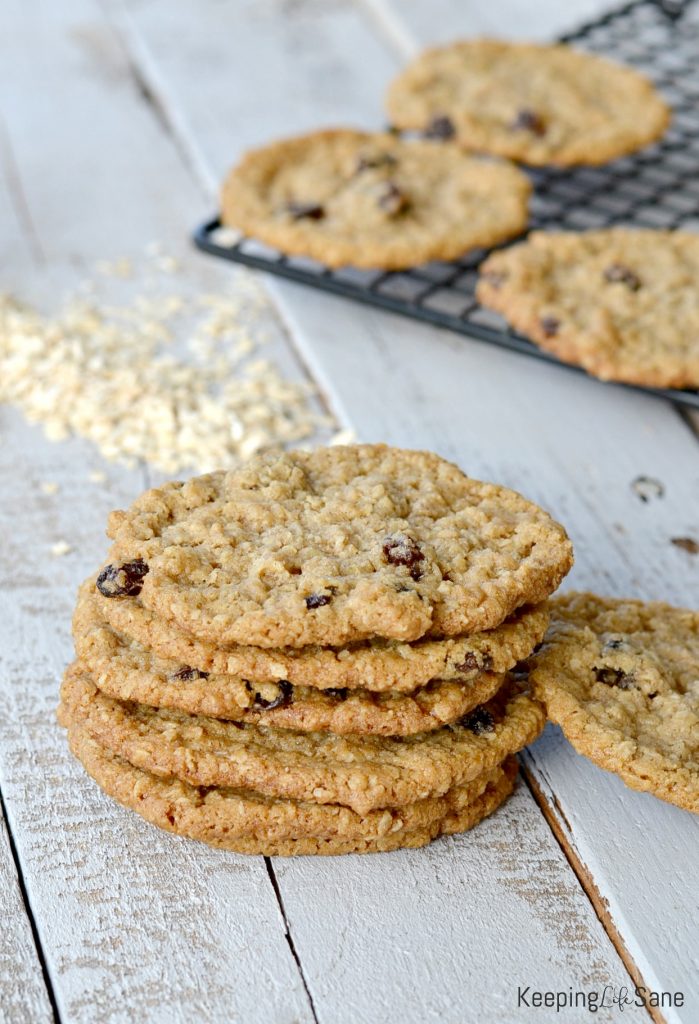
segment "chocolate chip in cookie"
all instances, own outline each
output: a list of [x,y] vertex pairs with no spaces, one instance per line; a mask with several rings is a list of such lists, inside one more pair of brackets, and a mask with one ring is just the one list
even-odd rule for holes
[[617,650],[623,649],[628,644],[621,638],[613,637],[608,639],[604,642],[603,649],[604,651]]
[[277,691],[277,695],[268,700],[248,682],[246,682],[246,688],[250,693],[254,693],[253,707],[265,710],[270,710],[287,706],[292,702],[293,696],[293,687],[291,683],[285,680],[276,682]]
[[542,330],[546,337],[553,337],[558,333],[560,326],[560,322],[558,318],[551,316],[545,316],[540,318],[540,325]]
[[437,115],[431,121],[424,133],[425,138],[432,139],[445,140],[452,139],[455,134],[455,127],[453,122],[447,115]]
[[479,659],[476,654],[472,652],[468,652],[461,663],[458,664],[454,667],[459,671],[466,673],[482,672],[489,671],[492,667],[492,659],[487,653]]
[[495,728],[495,724],[493,716],[487,708],[481,706],[463,717],[460,721],[460,725],[468,729],[476,735],[493,732]]
[[595,676],[598,682],[624,690],[633,689],[634,684],[631,676],[622,670],[607,666],[595,668]]
[[326,688],[323,693],[337,700],[345,700],[349,693],[349,688]]
[[305,598],[306,609],[313,610],[328,605],[332,599],[332,595],[326,594],[312,593]]
[[396,157],[389,153],[378,153],[376,154],[364,154],[360,156],[357,162],[355,170],[355,174],[362,174],[365,170],[389,167],[394,167],[398,162]]

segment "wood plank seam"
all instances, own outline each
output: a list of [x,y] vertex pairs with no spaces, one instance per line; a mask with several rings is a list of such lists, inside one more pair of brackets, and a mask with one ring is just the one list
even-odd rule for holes
[[[630,984],[635,987],[649,988],[633,959],[610,914],[607,903],[600,893],[589,870],[580,858],[568,835],[572,830],[554,792],[546,797],[536,776],[529,766],[526,751],[521,759],[521,773],[524,781],[540,809],[552,833],[578,880],[594,911],[629,975]],[[654,1024],[668,1024],[657,1008],[645,1006],[646,1011]]]
[[164,98],[164,88],[158,79],[157,71],[149,60],[147,50],[135,29],[131,15],[122,0],[96,0],[104,15],[105,20],[121,47],[130,73],[138,92],[161,129],[168,137],[180,155],[195,184],[209,200],[217,193],[218,181],[210,172],[201,155],[188,144],[186,131],[177,122],[176,113]]
[[[581,887],[628,973],[633,985],[645,985],[642,977],[627,949],[589,872],[577,855],[565,832],[546,799],[533,773],[529,768],[524,757],[520,759],[523,779],[535,800],[558,844],[576,876]],[[405,59],[412,58],[419,48],[410,33],[383,0],[359,0],[378,30],[382,33],[387,43]],[[683,410],[678,410],[680,416],[699,434],[699,422]],[[550,796],[561,818],[565,821],[570,832],[570,827],[554,793]],[[657,1011],[646,1008],[655,1024],[665,1024],[664,1020]]]
[[318,1018],[308,981],[305,975],[301,961],[295,945],[286,911],[276,875],[270,857],[265,856],[264,860],[270,882],[274,892],[284,925],[286,940],[293,958],[297,966],[298,972],[308,999],[309,1005],[315,1024],[319,1024]]
[[691,409],[678,407],[677,410],[680,416],[688,426],[691,432],[699,436],[699,412]]
[[[15,787],[16,778],[11,774],[4,794],[13,815],[14,831],[12,851],[6,855],[7,867],[12,870],[11,881],[14,889],[16,876],[18,880],[15,902],[16,919],[26,934],[26,945],[34,961],[34,974],[36,985],[47,1005],[41,1020],[61,1021],[61,1014],[73,1021],[113,1018],[129,1012],[129,1002],[133,998],[135,1006],[147,1008],[149,1019],[165,1020],[159,997],[153,997],[153,975],[156,970],[164,976],[167,972],[162,962],[158,963],[157,946],[153,940],[162,929],[162,920],[139,922],[137,914],[134,919],[140,942],[143,966],[135,957],[129,962],[128,954],[115,959],[116,963],[103,956],[104,948],[98,949],[103,927],[105,931],[114,928],[114,918],[110,916],[110,905],[126,902],[138,908],[140,900],[149,899],[155,887],[142,887],[140,891],[132,891],[130,873],[118,876],[122,886],[120,894],[125,900],[105,899],[101,883],[102,873],[100,868],[87,880],[78,879],[77,892],[71,889],[76,879],[75,875],[61,881],[65,886],[67,902],[79,903],[79,913],[85,911],[87,922],[91,914],[93,918],[90,928],[81,927],[84,922],[76,921],[76,927],[63,927],[61,922],[54,921],[53,913],[61,907],[64,892],[49,883],[44,889],[36,880],[42,876],[52,876],[51,882],[55,881],[56,855],[63,858],[69,868],[76,870],[78,863],[82,872],[89,856],[81,850],[75,819],[71,820],[70,842],[65,841],[58,851],[52,846],[48,855],[46,849],[37,849],[36,845],[44,834],[49,838],[50,832],[46,828],[58,827],[60,816],[67,809],[52,807],[53,820],[38,832],[26,828],[26,795],[21,786]],[[258,874],[263,866],[258,862],[254,865],[237,865],[228,873],[217,866],[212,872],[215,889],[208,889],[206,879],[200,879],[200,893],[206,910],[206,901],[215,899],[219,880],[224,893],[237,892],[236,876],[240,873],[243,886],[251,889],[259,877],[254,906],[261,904],[264,924],[258,933],[255,928],[255,918],[249,908],[245,913],[243,923],[233,920],[230,936],[224,933],[220,953],[214,941],[213,928],[197,928],[190,937],[192,956],[212,960],[211,969],[204,974],[208,982],[201,993],[197,992],[196,977],[192,985],[193,972],[189,968],[190,947],[183,944],[182,952],[187,959],[180,964],[177,973],[170,971],[176,982],[182,976],[181,992],[187,1006],[219,1007],[219,1013],[213,1012],[211,1019],[229,1019],[227,1015],[234,998],[232,991],[224,992],[224,982],[208,976],[213,973],[213,958],[229,957],[231,968],[245,957],[253,955],[251,950],[260,933],[264,935],[269,954],[258,957],[258,964],[264,972],[265,993],[257,993],[255,997],[255,1009],[264,1016],[266,997],[289,1008],[294,1020],[311,1020],[311,1012],[302,990],[296,966],[292,966],[281,938],[283,925],[280,919],[278,905],[269,890],[259,891],[259,885],[265,886],[264,878]],[[10,741],[17,740],[12,753],[16,754],[16,763],[23,763],[28,757],[30,768],[24,763],[28,777],[39,768],[39,753],[48,757],[58,756],[62,759],[67,756],[63,737],[57,738],[55,727],[51,727],[51,742],[40,751],[33,746],[33,737],[11,736]],[[6,182],[5,198],[12,201],[11,216],[13,229],[26,244],[28,265],[34,269],[40,264],[39,253],[30,253],[28,242],[29,227],[22,217],[21,203],[25,192],[19,188],[12,190]],[[144,463],[139,461],[127,487],[118,487],[115,479],[113,485],[117,496],[112,499],[117,507],[124,507],[135,493],[151,484],[150,476]],[[52,648],[48,666],[50,674],[56,679],[69,655],[64,643],[69,614],[63,606],[59,616],[63,624],[60,637],[54,637],[52,629],[47,631],[51,636]],[[62,458],[60,448],[52,451],[49,445],[49,454],[41,465],[39,480],[50,474],[60,476],[64,471],[69,477],[72,468],[81,465],[66,457],[64,446]],[[90,828],[112,820],[112,814],[107,812],[101,820],[94,813],[81,818],[78,825]],[[10,1017],[19,1024],[40,1019],[31,1010],[24,1012],[21,1007],[17,1017]],[[183,924],[175,918],[172,932],[180,939],[185,938],[183,931],[191,931],[192,914],[177,933],[177,926]],[[22,709],[17,708],[18,714],[14,714],[15,708],[11,705],[9,720],[11,734],[15,723],[22,729]],[[110,933],[110,950],[115,948],[128,933],[121,928]],[[70,794],[71,805],[67,810],[75,812],[83,798],[76,788]],[[196,859],[197,850],[184,850],[183,842],[181,856],[184,861]],[[172,1011],[178,1020],[185,1019],[177,1002],[173,1000]],[[156,830],[149,827],[154,846],[163,841]],[[158,124],[157,132],[151,131],[152,140],[157,142],[156,134],[166,139],[162,126]],[[61,249],[58,254],[51,257],[63,270],[63,253]],[[75,278],[74,266],[66,266],[67,274],[71,285]],[[31,500],[22,506],[31,514],[37,502]],[[132,115],[140,108],[140,98],[135,98],[131,107]],[[57,592],[54,587],[52,610],[58,610]],[[5,923],[12,939],[14,917]],[[0,1019],[5,1021],[3,1000],[4,992],[0,999]],[[191,172],[186,168],[181,181],[192,181]],[[47,683],[45,676],[31,681],[41,687]],[[9,958],[11,975],[21,976],[12,966],[12,949]],[[27,478],[35,467],[29,459],[26,467]],[[177,862],[177,847],[173,841],[172,861]],[[87,457],[83,469],[86,478],[91,460]],[[63,653],[59,661],[54,657],[56,645]],[[125,95],[131,90],[131,83],[125,73],[126,84]],[[0,147],[0,175],[3,171],[3,152]],[[55,775],[46,783],[49,787],[56,784],[57,780]],[[98,541],[95,550],[106,551],[106,540],[103,547]],[[226,905],[223,901],[221,919],[226,920]],[[239,997],[235,992],[235,999],[245,1000],[251,998],[244,993]],[[101,252],[92,250],[91,260],[101,256]],[[39,439],[38,444],[43,455],[45,445],[43,439]],[[115,988],[122,988],[116,998],[110,997]],[[176,162],[181,165],[182,157],[178,151],[175,155]],[[7,457],[7,441],[3,435],[3,450]],[[243,1011],[240,1019],[252,1019],[251,1015]],[[270,1013],[268,1018],[281,1019],[281,1014]],[[25,866],[24,873],[20,869],[20,854]],[[198,187],[195,179],[195,187],[191,190],[196,198]],[[106,514],[100,520],[100,530],[106,521]],[[107,853],[107,847],[101,842],[98,847]],[[34,216],[33,223],[41,223],[41,217]],[[28,199],[33,199],[31,187],[27,191]],[[7,680],[3,672],[0,690]],[[18,160],[13,163],[15,168],[24,165]],[[49,236],[47,252],[51,253],[51,240]],[[34,214],[33,203],[28,203],[28,209]],[[35,494],[30,489],[28,494],[32,500]],[[8,602],[15,608],[16,603],[11,598]],[[102,464],[98,455],[93,462]],[[71,771],[80,770],[72,763]],[[113,475],[116,479],[120,474],[115,470]],[[65,588],[61,587],[61,598],[65,593]],[[277,948],[275,963],[271,961]],[[143,882],[143,873],[136,883]],[[51,986],[50,977],[55,984],[55,989]],[[63,501],[56,507],[63,509]],[[172,901],[176,915],[176,901]],[[93,526],[91,537],[96,536]],[[41,531],[38,540],[44,539]],[[150,111],[144,117],[151,118]],[[8,822],[8,846],[10,831]],[[141,240],[149,241],[148,235]],[[193,905],[198,897],[194,894]],[[3,989],[4,977],[0,982]],[[171,880],[174,873],[169,871]],[[104,556],[95,554],[95,558]],[[231,910],[229,918],[234,916]],[[95,916],[98,920],[95,928]]]
[[0,789],[0,817],[4,822],[6,828],[10,851],[15,870],[23,907],[30,927],[32,937],[44,984],[55,1023],[60,1024],[61,1020],[53,987],[41,940],[29,898],[25,882],[21,863],[14,839],[10,821],[1,788]]
[[367,17],[389,48],[406,60],[416,56],[419,50],[418,44],[400,18],[396,17],[394,11],[382,0],[358,0]]

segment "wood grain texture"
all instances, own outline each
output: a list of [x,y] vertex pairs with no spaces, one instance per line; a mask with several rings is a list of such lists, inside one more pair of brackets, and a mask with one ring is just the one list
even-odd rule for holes
[[[440,1024],[493,1024],[521,1020],[537,1011],[518,1008],[518,988],[595,991],[628,984],[626,972],[610,957],[605,935],[577,881],[566,869],[550,831],[524,784],[520,782],[512,799],[471,833],[439,841],[424,851],[404,851],[378,858],[348,858],[343,863],[314,861],[274,862],[288,917],[320,1019],[337,1024],[372,1024],[376,1021],[413,1021]],[[569,1008],[563,1019],[573,1022],[589,1020],[588,1012]],[[596,1014],[601,1021],[618,1019],[611,1007]],[[630,1020],[647,1021],[645,1012],[634,1009]]]
[[[699,591],[699,563],[690,555],[678,560],[668,538],[695,534],[699,531],[697,445],[679,426],[674,410],[624,393],[623,389],[579,381],[590,388],[586,406],[579,400],[567,416],[565,398],[552,409],[549,397],[541,397],[554,421],[565,425],[555,445],[559,453],[568,450],[570,463],[558,456],[551,464],[569,484],[577,505],[560,513],[564,522],[578,525],[584,505],[595,514],[603,536],[589,521],[580,523],[577,545],[578,565],[572,583],[607,593],[665,599],[695,608]],[[573,751],[557,729],[550,725],[526,759],[575,856],[593,882],[611,921],[647,986],[660,990],[685,992],[683,1009],[663,1009],[667,1021],[693,1021],[699,1017],[698,966],[699,922],[694,863],[699,822],[687,813],[629,789],[614,776],[601,771]],[[442,0],[428,6],[418,0],[367,0],[367,5],[387,14],[389,24],[399,24],[405,53],[464,34],[497,33],[503,24],[514,38],[550,38],[607,9],[601,0],[575,0],[571,4],[524,4],[517,0],[465,8]],[[659,479],[665,486],[665,498],[646,507],[629,485],[638,474]],[[619,477],[631,472],[634,462],[648,464],[619,488]],[[697,428],[696,416],[685,421]],[[683,533],[672,533],[681,522]],[[526,437],[533,440],[528,423]]]

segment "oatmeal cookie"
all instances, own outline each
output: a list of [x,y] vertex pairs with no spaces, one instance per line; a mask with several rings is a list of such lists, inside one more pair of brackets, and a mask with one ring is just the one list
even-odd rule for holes
[[619,775],[627,785],[650,793],[699,814],[699,613],[661,603],[604,598],[588,593],[569,593],[552,601],[552,623],[545,645],[532,661],[531,682],[552,720],[558,723],[575,749],[601,767]]
[[541,509],[507,488],[470,479],[455,466],[432,453],[397,449],[382,445],[356,445],[260,456],[235,471],[214,473],[147,491],[127,511],[111,513],[108,531],[114,542],[109,561],[97,578],[97,589],[110,600],[128,601],[137,595],[144,606],[193,636],[217,644],[238,643],[262,647],[336,646],[377,637],[403,641],[475,633],[498,626],[520,606],[539,602],[554,591],[572,564],[572,547],[563,528]]
[[285,680],[296,686],[311,686],[322,689],[365,689],[374,692],[412,692],[434,680],[473,680],[483,672],[504,673],[528,656],[545,634],[550,616],[545,603],[519,608],[500,625],[488,631],[440,640],[423,640],[407,643],[379,639],[352,643],[345,647],[261,648],[232,643],[219,646],[185,633],[171,620],[162,619],[143,606],[137,597],[127,601],[116,601],[103,597],[95,587],[95,578],[91,577],[83,586],[78,601],[79,609],[92,605],[90,617],[98,610],[101,619],[124,637],[141,645],[160,657],[176,661],[212,675],[242,676],[252,683],[267,683]]
[[176,779],[158,777],[110,753],[78,728],[69,727],[69,742],[74,755],[107,794],[162,829],[241,853],[281,856],[304,854],[337,854],[355,852],[383,852],[403,847],[421,847],[440,834],[466,831],[495,810],[512,791],[518,767],[514,757],[467,784],[450,791],[444,796],[400,809],[374,811],[363,817],[344,807],[278,800],[235,789],[195,787]]
[[699,387],[699,236],[685,231],[619,228],[581,232],[536,232],[524,243],[491,255],[482,266],[476,295],[483,304],[501,313],[516,330],[567,363],[576,364],[601,379],[655,387]]
[[455,141],[465,149],[499,155],[530,165],[599,165],[635,151],[662,137],[670,121],[670,110],[650,81],[633,69],[562,44],[546,45],[509,42],[491,39],[474,39],[427,50],[412,61],[390,86],[386,102],[390,120],[396,128],[423,131],[429,136]]
[[492,768],[538,736],[545,722],[543,707],[514,679],[510,679],[496,696],[467,715],[457,723],[432,732],[401,738],[373,736],[341,736],[320,732],[294,732],[194,716],[112,699],[100,692],[78,664],[68,668],[61,690],[63,720],[82,730],[114,754],[154,774],[181,779],[191,785],[249,789],[267,796],[326,804],[342,804],[361,814],[383,807],[394,807],[441,795]]
[[350,265],[367,268],[402,269],[430,260],[452,260],[474,247],[493,245],[522,233],[527,223],[530,182],[519,170],[503,162],[467,156],[459,147],[349,130],[328,130],[288,139],[249,152],[227,177],[222,194],[222,222],[289,254],[311,257],[331,267]]

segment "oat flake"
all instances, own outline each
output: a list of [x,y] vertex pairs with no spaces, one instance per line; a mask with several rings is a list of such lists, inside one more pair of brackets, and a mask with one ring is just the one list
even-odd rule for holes
[[[168,259],[165,291],[159,280],[160,293],[142,293],[147,274],[133,272],[127,280],[125,260],[109,268],[127,294],[114,304],[102,300],[103,283],[88,282],[53,315],[45,315],[7,295],[0,295],[0,400],[19,406],[30,421],[40,423],[51,441],[76,434],[93,442],[105,458],[133,464],[142,459],[167,474],[230,467],[261,450],[296,443],[333,424],[311,407],[312,389],[307,383],[286,379],[275,364],[261,355],[271,316],[263,293],[250,274],[237,273],[224,293],[193,295],[184,280],[180,289],[173,280],[175,261]],[[162,275],[163,256],[151,257],[150,272]]]

